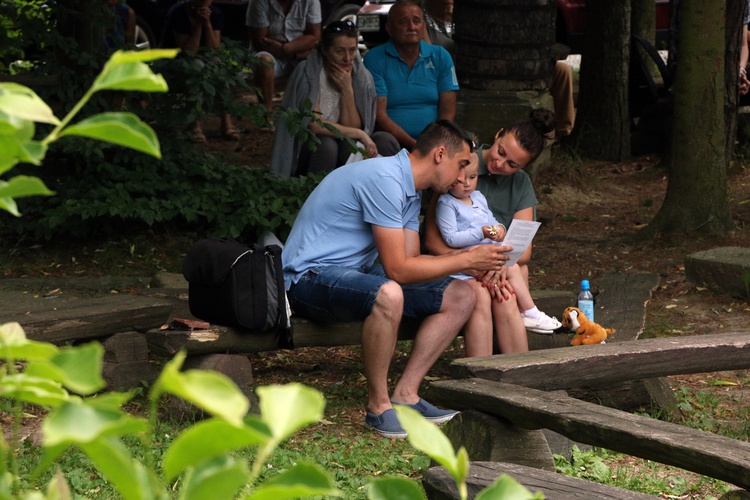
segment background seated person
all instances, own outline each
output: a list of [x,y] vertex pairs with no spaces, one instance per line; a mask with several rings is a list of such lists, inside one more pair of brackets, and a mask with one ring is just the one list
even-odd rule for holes
[[[412,150],[419,135],[426,126],[437,118],[454,120],[456,111],[456,92],[459,88],[451,55],[442,47],[428,44],[422,40],[425,28],[423,13],[419,3],[414,0],[397,0],[389,11],[386,26],[390,38],[388,42],[372,49],[365,55],[364,64],[373,75],[377,96],[377,111],[376,120],[377,128],[391,133],[403,148]],[[394,152],[381,151],[384,156]]]
[[104,33],[104,44],[108,51],[112,51],[123,48],[127,44],[133,44],[135,40],[136,16],[132,8],[118,0],[105,0],[107,5],[111,10],[112,17],[110,26],[105,26]]
[[428,43],[443,46],[455,58],[455,43],[452,37],[454,32],[453,17],[454,0],[424,0],[424,11],[425,27],[424,40]]
[[[307,98],[313,103],[313,109],[321,114],[320,120],[338,130],[342,135],[362,144],[366,157],[376,157],[379,151],[378,142],[385,141],[386,149],[399,149],[394,137],[386,132],[373,132],[375,124],[375,91],[372,77],[360,60],[357,44],[358,33],[352,21],[335,21],[323,30],[320,49],[315,51],[297,66],[287,86],[282,103],[284,107],[301,109]],[[291,133],[285,123],[278,123],[276,128],[270,170],[287,176],[331,170],[345,164],[352,152],[350,144],[331,131],[311,120],[307,125],[321,141],[314,152]]]
[[[191,56],[195,56],[201,48],[212,49],[218,49],[221,43],[221,31],[224,25],[224,16],[221,10],[212,5],[212,0],[188,0],[175,4],[167,13],[161,46],[165,48],[178,48]],[[221,112],[221,133],[227,139],[237,140],[240,136],[239,132],[233,125],[229,113]],[[191,138],[194,142],[201,143],[206,142],[206,137],[203,131],[199,120],[195,120],[190,127]],[[202,67],[203,62],[196,58],[196,64]]]
[[322,18],[319,0],[251,0],[246,11],[246,24],[249,28],[251,44],[250,49],[260,58],[260,63],[254,68],[255,82],[261,94],[260,98],[268,111],[272,110],[275,85],[275,80],[291,74],[298,62],[305,59],[312,51],[320,39]]

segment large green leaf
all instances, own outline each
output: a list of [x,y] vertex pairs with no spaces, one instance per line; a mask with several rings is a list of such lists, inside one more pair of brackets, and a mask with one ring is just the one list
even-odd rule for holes
[[[64,474],[61,470],[58,470],[48,484],[46,499],[43,495],[41,498],[47,500],[72,500],[73,498],[71,491]],[[26,497],[25,500],[32,500],[34,499]]]
[[492,484],[480,492],[475,498],[475,500],[493,500],[497,499],[510,500],[544,500],[544,495],[540,492],[533,494],[521,484],[507,474],[503,474]]
[[175,57],[179,50],[150,50],[148,51],[118,51],[113,54],[94,83],[91,90],[95,92],[103,90],[133,90],[149,92],[166,92],[168,87],[163,77],[154,73],[144,62],[160,59]]
[[270,431],[263,432],[257,428],[247,426],[237,427],[224,420],[210,419],[196,424],[186,430],[174,441],[165,454],[163,461],[163,468],[166,481],[170,481],[187,468],[205,460],[217,457],[228,452],[267,442],[271,438]]
[[342,492],[335,487],[335,483],[327,472],[317,464],[301,461],[285,471],[270,478],[255,490],[246,496],[244,500],[283,500],[305,498],[316,496],[341,496]]
[[310,424],[317,422],[322,418],[325,405],[325,400],[322,394],[316,390],[298,383],[293,383],[285,385],[274,385],[257,388],[262,419],[269,426],[276,442],[281,442],[295,432]]
[[13,199],[9,197],[4,198],[0,198],[0,210],[4,210],[17,217],[21,215],[18,209],[17,205]]
[[63,348],[51,358],[43,360],[36,360],[30,363],[26,370],[27,374],[51,379],[59,382],[72,391],[82,395],[93,394],[107,385],[101,376],[104,350],[100,343],[92,342],[81,346]]
[[14,116],[4,112],[0,108],[0,135],[14,135],[23,140],[28,140],[32,138],[34,134],[35,126],[33,121]]
[[0,160],[0,173],[10,170],[11,167],[20,162],[29,163],[35,165],[41,165],[43,159],[46,154],[47,148],[43,143],[23,139],[15,135],[0,135],[0,151],[2,151],[2,157]]
[[215,416],[223,418],[234,425],[239,427],[250,406],[249,401],[229,378],[221,373],[195,370],[179,371],[186,356],[185,351],[179,351],[164,367],[151,392],[151,399],[156,400],[165,392],[171,393],[201,408]]
[[102,437],[128,435],[146,431],[148,427],[147,421],[118,410],[95,408],[78,399],[74,398],[51,412],[45,420],[42,427],[43,433],[43,441],[45,446],[53,446],[65,443],[79,444],[92,442]]
[[35,195],[50,195],[54,193],[47,188],[41,180],[35,177],[25,176],[16,176],[7,181],[0,181],[0,198],[12,197],[13,198],[25,197]]
[[59,348],[51,344],[28,340],[23,329],[19,323],[15,322],[8,322],[10,323],[0,324],[0,356],[7,357],[17,360],[42,359],[47,359],[59,352]]
[[113,438],[100,438],[93,441],[79,444],[81,448],[91,460],[104,477],[114,486],[122,497],[127,500],[148,500],[160,497],[157,482],[152,472],[137,460],[130,456],[128,449],[118,440]]
[[227,456],[222,456],[203,462],[195,467],[186,478],[179,498],[187,500],[211,500],[235,498],[240,489],[244,487],[249,479],[249,472],[245,461],[237,461]]
[[18,401],[45,407],[58,407],[70,398],[69,394],[62,388],[61,384],[46,378],[32,377],[25,373],[20,374],[0,376],[0,396],[7,397]]
[[131,113],[110,112],[98,114],[73,125],[67,127],[61,132],[60,137],[69,135],[82,136],[100,140],[130,148],[148,154],[157,158],[161,158],[160,146],[156,134],[152,128],[135,115]]
[[426,496],[424,492],[415,481],[406,478],[396,477],[385,477],[383,478],[375,478],[370,481],[367,491],[369,500],[425,500]]
[[416,448],[426,454],[431,458],[442,465],[456,478],[456,475],[461,473],[461,467],[450,441],[434,423],[428,421],[413,409],[403,405],[395,405],[394,408],[398,415],[399,422],[407,433],[410,443]]
[[10,116],[32,121],[56,125],[61,122],[54,114],[51,109],[37,94],[27,87],[19,84],[18,83],[0,83],[0,110]]

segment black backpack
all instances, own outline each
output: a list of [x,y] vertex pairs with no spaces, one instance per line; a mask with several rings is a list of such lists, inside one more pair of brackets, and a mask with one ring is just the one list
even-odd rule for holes
[[208,238],[197,242],[190,248],[183,262],[183,274],[189,283],[189,310],[196,318],[216,324],[241,328],[254,332],[277,330],[279,334],[278,344],[280,348],[293,348],[291,312],[287,302],[283,279],[280,246],[255,244],[248,246],[238,242],[220,238]]

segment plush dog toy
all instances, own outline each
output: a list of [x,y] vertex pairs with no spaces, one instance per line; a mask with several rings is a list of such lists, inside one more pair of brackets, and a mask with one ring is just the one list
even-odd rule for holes
[[574,346],[604,343],[608,335],[615,333],[616,329],[606,329],[596,323],[589,320],[579,308],[575,307],[567,307],[563,314],[562,325],[574,331],[576,334],[570,344]]

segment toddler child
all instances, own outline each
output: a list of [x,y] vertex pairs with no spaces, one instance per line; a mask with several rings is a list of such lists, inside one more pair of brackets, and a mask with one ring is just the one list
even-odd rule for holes
[[[476,190],[478,174],[478,157],[473,153],[471,163],[465,168],[465,182],[455,184],[448,193],[441,195],[438,201],[436,211],[436,222],[441,234],[447,245],[456,248],[463,248],[479,244],[490,244],[503,242],[507,229],[496,220],[488,207],[486,199],[482,193]],[[550,334],[563,325],[555,318],[549,316],[537,308],[532,298],[527,284],[518,265],[514,264],[503,271],[507,280],[514,290],[526,329],[532,332],[543,334]],[[458,273],[454,278],[465,280],[475,280],[472,276]],[[486,293],[480,286],[474,289],[479,293]]]

